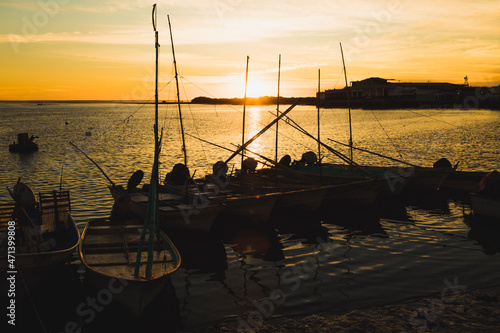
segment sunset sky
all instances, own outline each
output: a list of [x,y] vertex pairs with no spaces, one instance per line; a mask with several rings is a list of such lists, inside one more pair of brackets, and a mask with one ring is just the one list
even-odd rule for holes
[[[500,85],[500,1],[428,0],[415,1],[405,0],[336,0],[320,1],[286,0],[158,0],[158,28],[160,36],[160,99],[175,99],[175,86],[167,83],[173,78],[172,55],[166,14],[170,15],[181,83],[181,99],[186,100],[199,96],[222,97],[243,97],[244,90],[246,55],[250,56],[248,96],[275,95],[277,91],[278,56],[282,55],[281,96],[313,96],[317,87],[317,74],[321,68],[321,89],[343,88],[344,83],[339,42],[343,44],[349,81],[375,77],[414,82],[442,82],[463,83],[464,76],[468,76],[470,84],[476,86]],[[151,23],[152,2],[141,0],[29,0],[7,1],[0,3],[0,53],[1,59],[0,100],[148,100],[154,96],[154,34]]]

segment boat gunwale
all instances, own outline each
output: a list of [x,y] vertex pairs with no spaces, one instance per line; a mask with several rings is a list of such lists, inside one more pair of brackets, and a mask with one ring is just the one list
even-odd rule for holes
[[174,269],[168,271],[168,272],[161,275],[148,278],[141,278],[117,277],[107,274],[101,272],[88,265],[84,259],[83,250],[83,246],[86,235],[89,227],[92,222],[100,221],[104,221],[106,220],[101,218],[99,219],[91,219],[87,222],[83,231],[80,236],[79,249],[79,254],[80,260],[88,272],[90,272],[104,278],[113,279],[122,279],[128,282],[148,282],[157,280],[158,281],[169,276],[177,271],[180,267],[181,263],[181,259],[180,254],[178,250],[168,236],[160,229],[160,234],[164,243],[166,242],[170,244],[169,246],[177,259],[177,264]]
[[[73,252],[80,244],[81,236],[75,221],[71,214],[68,214],[68,222],[72,221],[72,227],[76,232],[77,237],[76,237],[76,243],[70,247],[62,249],[51,251],[38,252],[28,253],[16,253],[16,262],[18,258],[19,259],[33,257],[33,258],[46,256],[49,255],[56,255],[68,253],[69,254]],[[25,269],[30,268],[39,267],[46,264],[46,262],[37,265],[35,264],[30,264],[26,266],[22,267],[15,267],[18,269]],[[1,256],[0,259],[6,258],[8,256]]]

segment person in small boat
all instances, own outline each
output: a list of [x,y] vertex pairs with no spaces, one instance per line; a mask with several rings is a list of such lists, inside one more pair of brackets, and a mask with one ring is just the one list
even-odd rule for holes
[[136,190],[138,185],[139,185],[143,178],[144,174],[145,173],[141,170],[137,170],[137,171],[133,173],[133,174],[129,179],[127,185],[127,192],[130,192]]
[[128,194],[123,194],[115,200],[115,202],[113,205],[110,217],[109,218],[111,224],[127,224],[127,223],[137,219],[137,217],[131,210],[131,196]]
[[244,160],[242,166],[242,172],[245,173],[255,173],[258,163],[255,159],[250,157]]
[[447,159],[445,158],[441,158],[433,164],[433,168],[452,168],[451,162]]
[[301,160],[297,161],[296,159],[294,162],[294,164],[311,166],[312,165],[316,164],[317,160],[317,157],[315,153],[311,151],[309,151],[307,152],[302,154]]
[[283,166],[290,167],[291,163],[291,159],[290,155],[286,155],[284,156],[280,159],[279,164]]
[[166,174],[164,182],[166,185],[175,186],[183,185],[190,181],[190,179],[191,179],[189,170],[184,164],[180,163],[179,163],[175,165],[174,166],[171,172],[170,172]]
[[228,175],[227,177],[228,166],[222,161],[217,161],[213,166],[213,172],[211,176],[212,178],[217,179],[223,182],[226,182]]

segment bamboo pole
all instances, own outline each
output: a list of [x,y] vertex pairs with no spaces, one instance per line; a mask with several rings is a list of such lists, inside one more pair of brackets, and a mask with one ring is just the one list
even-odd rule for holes
[[320,79],[321,75],[320,73],[320,69],[318,69],[318,82],[317,103],[317,121],[318,131],[317,129],[318,135],[317,133],[318,141],[318,165],[319,167],[320,183],[322,179],[322,174],[321,155],[321,151],[320,124],[320,107],[319,103],[320,85]]
[[299,97],[294,104],[290,106],[287,110],[280,114],[280,116],[276,118],[270,123],[266,126],[249,140],[242,145],[241,147],[230,156],[219,169],[215,170],[214,174],[217,174],[224,165],[227,165],[228,162],[243,151],[243,150],[264,133],[287,114],[300,102],[300,98]]
[[[350,160],[353,161],[353,151],[352,130],[351,113],[350,98],[350,94],[347,77],[345,64],[343,51],[341,42],[340,44],[341,54],[342,56],[343,68],[346,86],[347,99],[348,103],[349,124],[349,138],[350,156]],[[350,165],[352,171],[352,161]]]
[[[249,56],[247,56],[246,61],[246,68],[245,83],[244,98],[243,111],[242,132],[242,146],[244,145],[245,141],[245,125],[246,115],[247,93],[248,76],[249,60]],[[240,179],[240,180],[242,188],[243,188],[243,166],[245,155],[245,151],[243,147],[241,158]]]
[[[278,75],[278,80],[277,99],[277,110],[276,117],[279,117],[280,111],[279,112],[280,102],[280,80],[281,60],[281,53],[279,56]],[[275,162],[278,163],[278,140],[279,126],[279,122],[277,122],[276,125],[276,130],[275,149]]]
[[167,15],[169,27],[171,43],[173,59],[175,74],[176,85],[177,95],[177,100],[179,116],[180,125],[181,129],[182,143],[182,149],[184,156],[184,164],[187,169],[187,153],[186,148],[184,131],[182,115],[181,109],[180,94],[179,86],[178,73],[176,61],[174,45],[170,20],[169,16]]
[[[366,150],[361,148],[353,147],[352,148],[356,150],[357,150],[371,154],[384,158],[397,162],[401,163],[414,167],[421,167],[407,162],[384,155]],[[328,138],[328,140],[341,145],[349,147],[350,146],[346,144],[332,139]]]
[[73,143],[72,142],[68,142],[79,151],[88,159],[96,166],[110,183],[113,186],[115,186],[114,182],[111,181],[111,180],[106,174],[100,166],[94,161],[81,149]]

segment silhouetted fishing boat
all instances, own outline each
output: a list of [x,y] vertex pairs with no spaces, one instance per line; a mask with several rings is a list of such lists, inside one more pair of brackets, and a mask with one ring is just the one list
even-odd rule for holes
[[495,170],[490,172],[483,177],[473,193],[470,193],[471,204],[474,214],[483,217],[498,219],[500,219],[500,173]]
[[[158,171],[160,148],[161,144],[158,132],[158,33],[156,29],[156,3],[153,7],[153,26],[155,33],[156,63],[156,90],[154,135],[155,139],[155,148],[153,165],[147,200],[147,210],[143,224],[139,224],[139,219],[128,214],[128,207],[122,205],[125,201],[117,201],[113,210],[112,220],[89,220],[83,232],[79,252],[80,258],[87,271],[88,279],[92,281],[97,288],[110,290],[116,300],[129,309],[136,317],[140,317],[146,306],[156,299],[165,286],[170,281],[170,277],[180,266],[180,256],[176,248],[163,231],[159,230],[159,220]],[[147,253],[143,253],[143,247],[147,243]]]
[[[224,207],[215,202],[200,202],[194,205],[193,201],[195,196],[191,195],[187,196],[182,193],[159,193],[159,200],[158,207],[159,211],[158,222],[159,226],[164,230],[175,229],[185,229],[200,232],[209,232],[211,229],[217,217]],[[124,195],[130,195],[130,210],[139,216],[144,217],[146,216],[149,199],[146,191],[142,190],[127,190],[120,186],[112,186],[108,187],[115,201]]]
[[470,196],[472,209],[475,215],[483,216],[498,219],[500,219],[500,198],[489,197],[487,196],[474,193],[471,193]]
[[[349,148],[349,156],[346,156],[321,142],[317,139],[318,143],[336,156],[343,160],[347,164],[322,163],[321,158],[316,157],[314,152],[307,152],[303,154],[302,159],[291,165],[291,168],[315,179],[321,178],[323,182],[331,184],[345,183],[351,181],[358,181],[369,178],[376,180],[379,185],[385,181],[388,186],[384,192],[393,196],[397,196],[405,189],[409,191],[436,191],[442,186],[449,175],[455,171],[456,167],[452,167],[448,160],[442,159],[436,162],[432,168],[419,166],[353,146],[350,99],[350,95],[342,47],[340,44],[347,95],[349,123],[349,142],[347,144],[331,139],[328,140]],[[381,157],[406,165],[405,167],[395,166],[383,166],[361,165],[357,164],[353,158],[353,150],[361,151]],[[314,137],[308,133],[290,118],[286,118],[288,124],[314,139]]]
[[[79,242],[79,232],[70,212],[71,208],[69,191],[56,191],[39,193],[39,200],[29,185],[18,181],[13,190],[8,190],[15,202],[14,204],[4,204],[0,206],[0,271],[4,274],[9,271],[17,273],[18,281],[24,281],[19,283],[17,291],[21,294],[26,290],[21,286],[25,284],[29,290],[39,287],[49,278],[58,271],[71,256]],[[10,247],[15,247],[15,252],[12,252]]]
[[318,180],[321,172],[322,181],[329,184],[339,184],[351,181],[360,181],[364,179],[377,179],[386,183],[387,187],[384,193],[396,196],[405,191],[435,191],[442,187],[449,176],[455,172],[455,167],[431,167],[411,166],[407,167],[359,165],[352,168],[348,165],[328,163],[314,164],[307,165],[303,163],[297,163],[292,165],[292,169],[299,171],[310,178]]
[[28,133],[19,133],[18,136],[18,142],[13,142],[13,143],[9,145],[9,151],[11,152],[24,153],[33,152],[38,150],[38,145],[34,142],[35,136],[28,137]]
[[276,192],[268,193],[259,190],[259,194],[245,193],[240,193],[236,190],[229,190],[223,190],[216,194],[212,192],[205,193],[204,195],[213,202],[220,203],[224,208],[220,214],[220,218],[228,218],[237,221],[247,220],[256,223],[264,223],[268,221],[275,205],[282,194]]
[[[88,279],[99,289],[107,289],[114,288],[121,291],[113,294],[113,298],[130,310],[136,317],[140,317],[144,309],[158,296],[170,279],[170,275],[180,267],[180,255],[168,237],[161,231],[156,231],[156,235],[147,234],[141,242],[143,230],[149,228],[135,220],[128,221],[129,225],[121,221],[116,225],[105,219],[95,219],[88,222],[82,234],[82,238],[79,252],[80,258],[86,270]],[[150,236],[153,240],[151,254],[139,252],[142,243],[149,244]],[[148,265],[151,265],[149,277],[146,272]],[[138,275],[134,274],[138,266]]]
[[440,189],[450,191],[457,191],[464,192],[468,193],[474,191],[482,179],[489,172],[465,171],[455,171],[448,176],[445,181],[441,186]]

